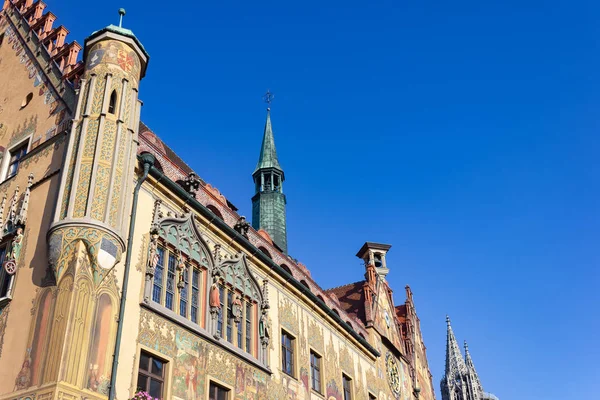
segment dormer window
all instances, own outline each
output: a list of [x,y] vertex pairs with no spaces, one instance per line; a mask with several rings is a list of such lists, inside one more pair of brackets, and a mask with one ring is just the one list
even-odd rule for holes
[[108,109],[108,113],[113,114],[115,114],[117,99],[117,95],[116,90],[113,90],[113,91],[111,94]]

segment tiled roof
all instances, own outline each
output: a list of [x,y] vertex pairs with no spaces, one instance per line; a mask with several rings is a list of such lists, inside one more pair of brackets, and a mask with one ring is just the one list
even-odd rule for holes
[[365,313],[364,285],[365,281],[364,280],[326,290],[325,293],[329,294],[333,294],[339,299],[340,307],[348,314],[364,323],[366,322]]

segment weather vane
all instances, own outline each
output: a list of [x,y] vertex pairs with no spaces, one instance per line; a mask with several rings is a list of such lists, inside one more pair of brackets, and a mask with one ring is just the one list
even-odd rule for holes
[[123,17],[126,13],[124,8],[120,8],[118,11],[119,15],[120,15],[119,28],[123,27],[122,26],[122,21]]
[[263,100],[268,104],[268,109],[270,109],[270,107],[271,103],[274,98],[274,95],[269,91],[271,90],[267,90],[266,94],[263,96]]

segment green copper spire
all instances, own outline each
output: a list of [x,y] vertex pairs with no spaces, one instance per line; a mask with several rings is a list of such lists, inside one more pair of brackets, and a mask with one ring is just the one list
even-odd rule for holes
[[[269,234],[276,246],[280,248],[282,252],[287,254],[286,202],[286,197],[283,193],[283,183],[285,179],[284,173],[279,163],[275,147],[270,115],[270,108],[267,108],[267,115],[260,154],[258,163],[253,173],[253,178],[255,185],[255,194],[252,199],[252,225],[255,230],[263,229]],[[272,98],[272,95],[268,91],[265,97],[268,104]]]
[[254,172],[264,168],[274,168],[282,171],[281,167],[279,163],[276,150],[271,122],[270,113],[270,108],[267,108],[267,116],[264,131],[261,149],[259,159],[256,168]]

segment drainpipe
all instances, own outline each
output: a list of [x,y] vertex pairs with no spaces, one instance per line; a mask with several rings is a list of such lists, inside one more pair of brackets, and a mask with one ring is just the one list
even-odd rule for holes
[[154,155],[148,153],[144,153],[139,157],[143,167],[143,171],[134,189],[131,214],[130,219],[129,232],[127,244],[123,285],[120,302],[119,315],[117,322],[117,332],[113,357],[112,368],[110,383],[109,400],[114,400],[116,396],[116,382],[118,363],[123,326],[123,322],[128,283],[132,252],[132,246],[137,210],[137,206],[139,191],[143,183],[146,179],[152,166],[154,165],[155,159]]

